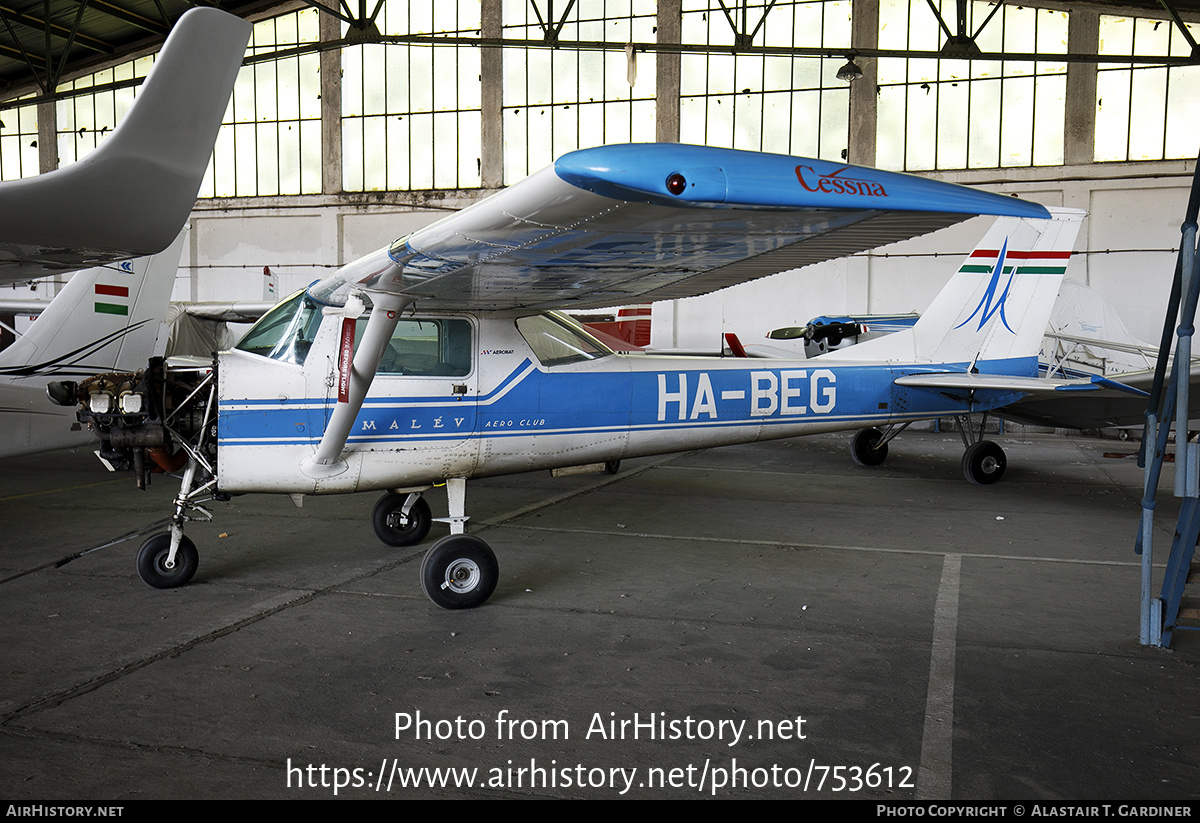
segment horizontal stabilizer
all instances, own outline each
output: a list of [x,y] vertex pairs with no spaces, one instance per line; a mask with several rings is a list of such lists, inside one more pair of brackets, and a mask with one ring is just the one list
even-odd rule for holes
[[1087,379],[1076,380],[965,373],[938,373],[934,374],[914,374],[895,378],[894,383],[900,386],[939,389],[982,390],[996,390],[1021,392],[1029,394],[1065,391],[1095,391],[1101,388],[1100,383]]

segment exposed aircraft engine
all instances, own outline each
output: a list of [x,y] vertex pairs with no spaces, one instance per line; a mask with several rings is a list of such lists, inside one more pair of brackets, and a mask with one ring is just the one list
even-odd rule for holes
[[93,376],[81,382],[59,381],[48,385],[47,394],[54,403],[65,406],[79,404],[78,419],[95,433],[101,441],[99,456],[113,471],[134,470],[139,488],[146,488],[152,473],[176,471],[182,467],[189,455],[203,457],[207,464],[215,466],[217,451],[217,429],[213,391],[216,364],[200,366],[168,366],[162,358],[152,358],[147,369],[131,373],[107,373]]

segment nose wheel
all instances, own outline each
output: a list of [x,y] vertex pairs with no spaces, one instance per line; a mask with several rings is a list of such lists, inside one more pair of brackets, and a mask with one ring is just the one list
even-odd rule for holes
[[198,567],[198,552],[193,542],[187,536],[181,536],[180,542],[173,559],[170,558],[171,533],[156,534],[149,538],[142,544],[137,557],[137,568],[139,576],[147,585],[159,589],[169,589],[185,585],[195,573]]

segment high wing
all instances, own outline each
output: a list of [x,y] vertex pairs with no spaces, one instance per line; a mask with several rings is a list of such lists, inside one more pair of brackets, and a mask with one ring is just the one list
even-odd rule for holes
[[1048,218],[1041,205],[914,176],[812,159],[677,144],[611,145],[566,154],[550,167],[477,204],[403,238],[314,285],[308,293],[319,301],[341,306],[355,290],[415,298],[425,308],[492,310],[563,308],[571,310],[694,296],[815,262],[841,257],[943,228],[979,214]]
[[183,15],[167,40],[129,113],[102,145],[76,164],[38,176],[0,184],[0,284],[162,252],[179,233],[195,202],[252,26],[244,20],[211,8],[197,8]]

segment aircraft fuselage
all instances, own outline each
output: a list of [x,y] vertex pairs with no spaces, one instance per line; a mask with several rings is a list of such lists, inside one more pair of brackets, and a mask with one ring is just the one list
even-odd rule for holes
[[[428,315],[428,324],[453,320],[469,325],[472,343],[469,367],[457,374],[406,373],[402,365],[376,375],[341,456],[347,469],[330,477],[309,477],[298,468],[320,441],[337,399],[339,318],[324,318],[301,365],[238,350],[221,354],[219,362],[218,439],[218,486],[226,492],[338,493],[419,487],[451,477],[476,477],[569,466],[706,447],[873,426],[968,411],[967,401],[893,385],[894,378],[920,369],[885,365],[630,354],[610,354],[548,364],[530,345],[513,316]],[[976,398],[973,410],[987,408],[986,398]]]

